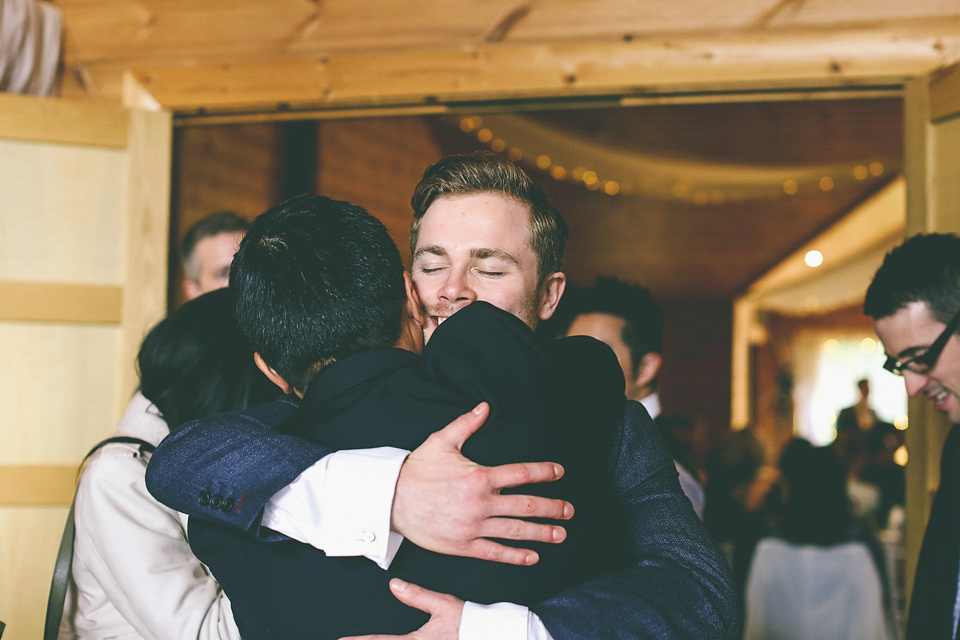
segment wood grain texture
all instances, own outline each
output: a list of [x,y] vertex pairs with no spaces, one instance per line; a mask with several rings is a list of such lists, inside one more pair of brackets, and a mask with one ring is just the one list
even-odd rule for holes
[[15,281],[0,280],[0,299],[5,300],[0,310],[0,320],[93,324],[119,324],[121,320],[121,305],[122,295],[120,287],[113,286]]
[[19,281],[66,282],[103,285],[118,285],[120,281],[126,172],[124,151],[65,143],[0,139],[0,203],[0,279]]
[[64,143],[121,148],[125,147],[128,126],[126,113],[110,105],[101,105],[87,101],[53,100],[36,100],[28,96],[0,93],[0,138]]
[[77,479],[77,465],[1,465],[0,470],[0,506],[69,506],[72,501]]
[[138,385],[136,370],[126,363],[133,363],[146,331],[166,315],[167,287],[167,254],[169,242],[170,190],[172,135],[171,116],[169,112],[131,111],[129,146],[127,152],[128,172],[125,250],[123,278],[123,299],[119,356],[120,364],[114,399],[118,416]]
[[673,91],[681,87],[704,89],[731,83],[842,86],[852,83],[895,82],[902,78],[922,74],[944,62],[944,49],[960,53],[960,37],[945,36],[952,28],[960,35],[960,19],[952,19],[952,26],[939,23],[894,32],[877,29],[838,34],[801,31],[778,33],[774,40],[761,33],[738,34],[718,39],[693,35],[678,41],[657,39],[626,42],[527,44],[496,44],[451,48],[332,54],[309,58],[287,56],[265,60],[199,61],[192,65],[133,64],[132,73],[162,106],[176,110],[231,108],[239,109],[287,107],[404,104],[572,95],[643,94]]
[[67,514],[67,506],[37,507],[0,506],[0,529],[3,533],[4,544],[0,547],[0,572],[5,577],[0,583],[0,601],[3,607],[3,620],[7,624],[4,637],[10,640],[27,640],[43,637],[44,616],[56,557]]

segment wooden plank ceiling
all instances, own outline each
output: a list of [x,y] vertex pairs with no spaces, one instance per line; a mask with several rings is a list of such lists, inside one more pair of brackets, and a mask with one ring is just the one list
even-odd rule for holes
[[611,94],[640,95],[734,83],[750,86],[821,84],[865,84],[923,73],[960,58],[960,4],[950,0],[760,0],[486,0],[98,0],[54,0],[63,13],[65,28],[65,94],[119,100],[126,71],[165,107],[180,110],[241,110],[395,104],[431,104],[479,100]]

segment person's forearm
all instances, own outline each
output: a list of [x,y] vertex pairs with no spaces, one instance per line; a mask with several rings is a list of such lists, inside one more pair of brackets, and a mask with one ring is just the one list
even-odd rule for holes
[[391,447],[372,449],[340,451],[325,457],[305,471],[292,483],[278,492],[267,504],[262,522],[263,526],[320,549],[328,556],[364,556],[374,561],[382,568],[388,568],[403,539],[401,535],[390,530],[391,509],[400,468],[409,452]]
[[724,557],[681,491],[676,470],[656,427],[638,403],[628,403],[618,441],[612,453],[612,488],[623,511],[629,533],[629,555],[623,569],[572,588],[531,608],[541,619],[556,640],[581,640],[587,638],[676,638],[738,640],[742,631],[739,610],[731,576]]
[[270,539],[272,532],[259,527],[263,510],[269,499],[292,482],[305,470],[332,451],[313,442],[276,433],[273,429],[291,416],[296,409],[296,403],[287,398],[253,411],[250,418],[238,418],[238,414],[228,414],[203,421],[188,423],[164,438],[153,455],[147,469],[146,482],[150,493],[160,502],[177,511],[244,530],[258,537]]

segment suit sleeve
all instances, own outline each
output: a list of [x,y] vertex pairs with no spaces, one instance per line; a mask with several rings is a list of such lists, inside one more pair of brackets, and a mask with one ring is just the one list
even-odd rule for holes
[[532,608],[556,640],[636,638],[717,640],[739,639],[742,632],[741,619],[731,576],[723,555],[704,527],[681,490],[676,469],[652,420],[639,403],[628,402],[614,448],[611,481],[629,529],[630,566],[570,589]]
[[157,448],[148,466],[146,480],[148,490],[160,502],[177,511],[243,530],[263,540],[281,539],[280,535],[260,526],[264,508],[272,496],[295,480],[303,471],[333,451],[315,443],[293,436],[279,434],[274,429],[288,419],[296,409],[296,403],[286,397],[248,412],[233,413],[188,423],[166,437]]

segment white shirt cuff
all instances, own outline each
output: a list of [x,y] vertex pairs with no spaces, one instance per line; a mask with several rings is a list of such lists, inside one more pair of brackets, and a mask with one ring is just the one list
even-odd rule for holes
[[492,637],[501,640],[553,640],[542,621],[526,607],[510,603],[498,603],[490,605],[482,605],[468,601],[464,603],[459,632],[459,640],[487,640]]
[[404,537],[390,530],[391,509],[400,468],[409,452],[391,447],[382,447],[377,449],[345,450],[328,455],[303,472],[297,479],[274,495],[265,507],[262,525],[324,551],[329,556],[364,556],[374,561],[382,568],[388,568]]

